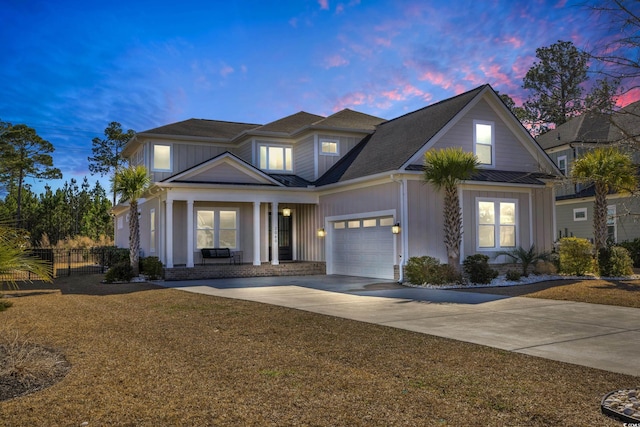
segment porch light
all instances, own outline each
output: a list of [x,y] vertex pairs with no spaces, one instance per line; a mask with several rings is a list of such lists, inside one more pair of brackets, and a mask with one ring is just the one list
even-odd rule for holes
[[282,211],[283,216],[286,217],[290,217],[291,215],[291,209],[289,208],[283,208]]
[[395,234],[399,234],[401,229],[399,223],[395,223],[391,228],[392,233]]
[[319,228],[317,231],[317,236],[321,238],[325,237],[326,236],[326,232],[324,228]]

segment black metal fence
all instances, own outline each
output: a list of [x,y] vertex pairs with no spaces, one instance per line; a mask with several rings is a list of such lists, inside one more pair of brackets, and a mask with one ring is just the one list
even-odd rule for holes
[[[39,258],[49,263],[54,277],[89,274],[105,273],[109,267],[121,261],[128,261],[129,257],[129,250],[120,248],[108,247],[98,247],[100,248],[78,249],[51,249],[41,248],[30,250],[32,256]],[[20,281],[27,280],[40,280],[38,276],[29,272],[20,272],[16,271],[9,274],[0,276],[0,282],[10,280]]]

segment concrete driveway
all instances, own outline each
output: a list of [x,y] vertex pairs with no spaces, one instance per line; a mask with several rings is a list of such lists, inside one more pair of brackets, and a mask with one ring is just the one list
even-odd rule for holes
[[328,275],[204,280],[157,283],[163,286],[186,291],[271,304],[428,334],[615,372],[640,376],[640,364],[636,361],[640,350],[640,309],[572,302],[455,291],[410,288],[376,279]]

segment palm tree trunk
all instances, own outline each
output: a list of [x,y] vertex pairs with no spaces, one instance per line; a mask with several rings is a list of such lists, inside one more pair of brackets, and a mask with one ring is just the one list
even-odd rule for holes
[[130,258],[130,263],[133,270],[134,276],[138,276],[139,272],[139,255],[140,243],[139,228],[138,205],[137,201],[130,201],[130,220],[129,224]]
[[444,242],[447,250],[448,264],[460,271],[460,244],[462,237],[462,218],[460,205],[456,186],[445,187],[444,213],[445,235]]
[[593,223],[595,252],[598,253],[599,249],[606,247],[607,233],[607,202],[606,198],[608,191],[608,185],[596,182],[595,189],[594,214]]

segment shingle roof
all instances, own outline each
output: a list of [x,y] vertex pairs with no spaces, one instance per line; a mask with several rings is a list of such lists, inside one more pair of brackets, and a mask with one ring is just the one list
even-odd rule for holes
[[[433,137],[488,85],[484,85],[475,89],[416,111],[378,125],[375,132],[371,137],[361,142],[362,146],[358,156],[348,156],[350,163],[339,177],[338,182],[346,180],[398,169],[404,164]],[[338,174],[331,170],[326,173],[335,179]],[[345,168],[344,164],[336,164],[333,168]]]
[[140,133],[183,136],[206,137],[213,138],[230,139],[242,132],[259,127],[261,125],[254,124],[200,119],[190,119],[151,129]]
[[268,132],[280,132],[289,134],[303,127],[309,126],[325,117],[317,115],[302,111],[297,113],[296,113],[261,126],[254,130]]
[[288,187],[306,187],[312,185],[312,183],[303,178],[296,175],[284,174],[267,174],[273,179]]
[[373,131],[381,123],[385,121],[385,119],[348,109],[344,109],[324,119],[314,123],[314,126],[336,128],[344,129],[365,130]]
[[570,143],[580,142],[589,143],[602,143],[619,141],[625,138],[625,134],[635,136],[640,135],[640,101],[628,105],[622,109],[611,114],[589,112],[573,118],[554,129],[535,138],[544,150]]

